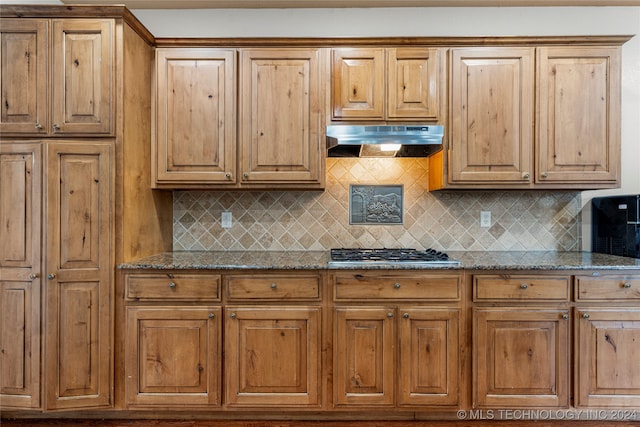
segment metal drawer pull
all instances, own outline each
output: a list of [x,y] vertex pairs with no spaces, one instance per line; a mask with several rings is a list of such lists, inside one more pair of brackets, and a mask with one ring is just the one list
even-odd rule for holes
[[215,315],[214,313],[209,313],[208,317],[210,318],[208,319],[212,319],[216,316]]
[[275,289],[277,288],[277,284],[275,283],[271,283],[270,286],[271,289]]
[[392,318],[393,317],[393,313],[392,312],[388,312],[387,315],[388,318]]
[[56,276],[55,273],[51,273],[47,275],[47,277],[50,281],[51,280],[55,279]]
[[623,285],[623,287],[627,289],[630,288],[631,288],[631,282],[625,282]]
[[568,319],[569,317],[568,313],[564,313],[563,315],[562,313],[562,319]]
[[583,316],[583,318],[587,319],[591,317],[590,316],[588,313],[584,313]]
[[407,319],[410,317],[409,313],[404,313],[403,316],[406,320]]
[[29,275],[29,279],[34,280],[38,278],[39,277],[38,273],[32,273]]
[[170,289],[174,289],[176,286],[177,285],[173,282],[170,282],[168,286]]
[[36,122],[35,127],[37,130],[41,130],[43,127],[40,123],[37,123]]
[[236,318],[236,313],[231,313],[230,316],[233,320],[234,319]]
[[524,283],[522,283],[521,285],[520,283],[520,288],[523,289],[527,289],[528,287],[528,285]]
[[401,286],[401,284],[396,282],[394,285],[395,290],[396,289],[399,289]]

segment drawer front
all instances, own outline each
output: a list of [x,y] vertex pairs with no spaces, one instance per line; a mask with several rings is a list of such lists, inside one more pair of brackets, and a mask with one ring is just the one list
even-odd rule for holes
[[266,299],[271,300],[275,299],[282,300],[315,300],[320,298],[320,276],[316,275],[268,275],[264,276],[242,275],[234,275],[226,278],[226,283],[227,295],[229,299],[240,300],[261,300]]
[[433,301],[459,301],[461,297],[461,274],[409,274],[387,273],[355,272],[357,273],[336,273],[335,278],[335,300],[364,300],[387,299]]
[[592,276],[576,276],[575,281],[575,297],[577,301],[586,300],[592,301],[595,300],[640,300],[640,275],[617,275],[615,276],[602,276],[598,277]]
[[566,276],[529,276],[507,275],[483,275],[474,277],[473,288],[473,297],[474,301],[498,301],[507,300],[511,301],[515,300],[524,301],[553,301],[568,300],[569,296],[570,282],[570,278]]
[[175,273],[155,274],[138,274],[126,276],[126,298],[138,300],[161,300],[165,299],[176,300],[220,300],[219,291],[221,279],[221,275],[211,274],[197,274]]

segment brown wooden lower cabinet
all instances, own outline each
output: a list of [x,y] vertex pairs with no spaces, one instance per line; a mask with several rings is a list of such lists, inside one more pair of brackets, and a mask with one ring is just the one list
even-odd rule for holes
[[575,326],[575,407],[640,407],[640,308],[621,308],[581,307],[574,312]]
[[570,326],[566,309],[539,309],[519,307],[503,307],[499,308],[475,308],[473,314],[473,406],[489,408],[555,407],[562,408],[569,406],[569,336]]
[[219,381],[221,368],[221,308],[213,306],[171,306],[169,307],[129,307],[127,311],[126,350],[127,393],[126,397],[128,406],[183,407],[201,406],[215,407],[220,405]]

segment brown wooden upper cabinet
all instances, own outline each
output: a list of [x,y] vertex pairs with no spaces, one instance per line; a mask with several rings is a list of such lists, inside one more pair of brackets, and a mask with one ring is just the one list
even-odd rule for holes
[[445,87],[439,79],[445,74],[440,69],[444,63],[442,49],[413,47],[399,48],[333,48],[332,53],[332,120],[421,120],[436,121],[440,119],[441,92]]
[[320,189],[324,186],[323,83],[324,50],[320,48],[256,48],[238,49],[176,48],[158,48],[156,63],[156,78],[155,99],[156,119],[152,185],[157,188],[271,188]]
[[618,187],[620,183],[620,45],[610,46],[471,47],[451,49],[450,90],[451,99],[450,136],[448,151],[438,153],[430,159],[430,188],[572,188],[581,189]]
[[2,96],[2,110],[0,116],[0,130],[3,134],[44,136],[53,135],[83,135],[92,134],[113,135],[113,73],[114,61],[113,45],[114,21],[109,19],[7,19],[2,22],[0,54],[3,79],[0,83]]

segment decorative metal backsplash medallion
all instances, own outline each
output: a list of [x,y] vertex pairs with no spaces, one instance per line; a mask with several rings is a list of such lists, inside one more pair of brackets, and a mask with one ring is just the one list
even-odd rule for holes
[[350,185],[349,202],[349,206],[350,224],[364,224],[369,225],[378,224],[382,225],[397,224],[403,224],[403,185]]

